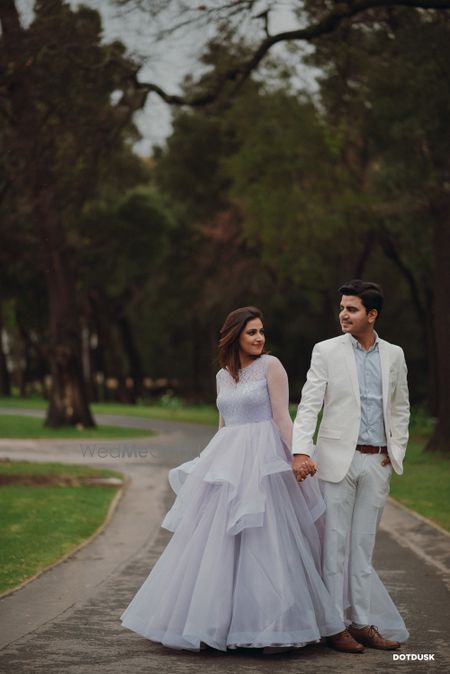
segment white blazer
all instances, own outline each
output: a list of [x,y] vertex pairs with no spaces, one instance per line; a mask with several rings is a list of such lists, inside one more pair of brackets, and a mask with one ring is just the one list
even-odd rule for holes
[[[318,465],[318,477],[329,482],[340,482],[347,473],[354,455],[359,433],[361,413],[359,385],[356,361],[350,334],[346,334],[321,342],[314,346],[307,380],[302,390],[301,398],[293,428],[293,453],[311,454]],[[403,461],[408,440],[409,405],[406,364],[402,348],[379,338],[379,348],[382,376],[383,411],[388,451],[394,471],[399,474],[403,473]],[[323,414],[315,447],[313,443],[318,415],[323,405]]]

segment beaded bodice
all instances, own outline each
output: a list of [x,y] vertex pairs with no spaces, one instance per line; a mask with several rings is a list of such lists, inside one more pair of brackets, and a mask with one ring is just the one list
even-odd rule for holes
[[217,385],[218,391],[217,406],[222,416],[226,426],[253,423],[271,419],[272,411],[266,376],[270,356],[262,355],[250,365],[239,371],[239,379],[237,383],[227,371],[222,368],[217,374]]

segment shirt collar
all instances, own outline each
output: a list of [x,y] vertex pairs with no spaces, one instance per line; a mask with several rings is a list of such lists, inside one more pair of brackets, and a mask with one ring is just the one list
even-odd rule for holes
[[[351,341],[353,347],[362,351],[364,351],[364,350],[357,339],[354,336],[350,334]],[[379,341],[379,337],[376,331],[374,331],[375,339],[374,343],[373,344],[366,352],[366,353],[371,351],[378,347]]]

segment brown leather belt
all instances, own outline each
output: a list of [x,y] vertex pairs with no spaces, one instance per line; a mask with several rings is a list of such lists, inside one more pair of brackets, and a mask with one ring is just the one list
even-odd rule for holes
[[381,446],[361,445],[357,445],[356,450],[362,453],[369,454],[387,454],[387,447],[385,446]]

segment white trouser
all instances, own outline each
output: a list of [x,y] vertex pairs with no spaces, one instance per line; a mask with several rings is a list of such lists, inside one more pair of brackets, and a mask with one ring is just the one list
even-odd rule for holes
[[337,483],[322,481],[325,502],[327,507],[323,556],[323,569],[324,581],[343,619],[347,592],[345,585],[346,575],[345,571],[347,551],[349,553],[348,568],[348,592],[351,608],[351,621],[361,625],[369,625],[370,590],[372,559],[376,533],[388,493],[392,466],[382,466],[381,461],[386,458],[386,454],[363,454],[356,451],[349,470],[343,480]]

